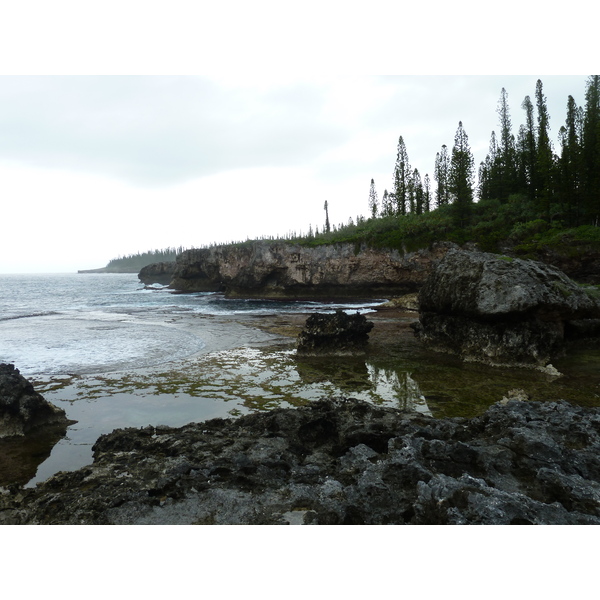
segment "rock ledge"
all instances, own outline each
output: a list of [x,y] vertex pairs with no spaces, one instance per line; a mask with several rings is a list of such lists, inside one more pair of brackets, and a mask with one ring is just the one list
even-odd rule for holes
[[157,427],[118,430],[99,439],[94,447],[94,463],[73,473],[61,473],[32,489],[17,489],[0,496],[0,523],[83,524],[558,524],[600,524],[600,409],[583,409],[564,402],[544,403],[510,400],[495,405],[479,418],[438,420],[350,399],[322,400],[297,409],[283,409],[231,419],[216,419],[179,428]]

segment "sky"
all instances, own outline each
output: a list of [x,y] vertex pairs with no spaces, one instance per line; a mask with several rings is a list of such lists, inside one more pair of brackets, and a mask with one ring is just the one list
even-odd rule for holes
[[477,166],[486,157],[492,130],[498,131],[497,107],[502,87],[507,90],[514,134],[524,119],[520,104],[527,94],[534,100],[536,80],[541,78],[548,104],[552,138],[558,147],[558,129],[564,123],[568,94],[583,105],[586,76],[363,76],[231,78],[223,76],[4,76],[0,77],[0,182],[4,227],[0,249],[0,272],[70,271],[104,266],[112,257],[173,246],[191,247],[308,230],[309,226],[321,228],[325,218],[324,201],[328,201],[330,222],[338,224],[368,213],[369,182],[374,179],[379,196],[391,188],[398,137],[403,136],[412,168],[433,178],[434,157],[444,143],[451,149],[459,120],[463,122]]
[[[330,222],[337,225],[367,214],[370,180],[374,179],[379,198],[391,185],[399,135],[403,137],[412,167],[433,178],[434,157],[444,143],[451,149],[459,120],[467,133],[477,167],[486,157],[492,130],[498,131],[497,107],[502,87],[507,90],[514,134],[524,120],[521,102],[527,94],[534,100],[536,80],[541,78],[549,109],[552,140],[556,147],[559,127],[564,124],[568,94],[573,95],[578,105],[584,102],[586,75],[439,75],[432,62],[406,69],[404,75],[367,74],[362,57],[338,62],[336,39],[321,21],[317,27],[303,14],[273,16],[278,4],[268,3],[271,18],[287,19],[287,29],[264,29],[277,44],[265,46],[259,29],[242,29],[244,14],[229,24],[228,42],[210,35],[211,23],[206,18],[195,23],[203,45],[197,57],[218,44],[217,61],[177,60],[164,64],[165,44],[157,51],[157,31],[140,26],[141,48],[148,50],[144,60],[127,60],[136,50],[122,25],[99,13],[79,17],[99,20],[99,33],[92,34],[87,47],[80,31],[64,33],[77,44],[63,44],[60,31],[41,28],[52,13],[38,14],[35,46],[27,47],[24,60],[0,71],[0,273],[65,272],[102,267],[113,257],[169,247],[195,247],[321,228],[325,220],[324,201],[328,201]],[[160,27],[177,51],[185,50],[163,12],[145,24]],[[364,25],[364,14],[348,16],[340,38],[347,48],[351,32]],[[322,37],[297,36],[288,19],[293,19]],[[389,73],[389,62],[371,61],[372,73]],[[265,61],[269,57],[268,69],[250,68],[246,60]],[[12,36],[3,47],[24,47],[22,39]],[[307,63],[299,60],[298,40],[302,40]],[[104,63],[96,42],[101,39],[108,61]],[[189,37],[186,19],[176,20]],[[121,12],[127,17],[131,3],[126,1]],[[77,17],[80,4],[68,4]],[[310,56],[307,50],[315,46],[322,50]],[[471,62],[472,72],[486,72]],[[173,15],[182,3],[174,2]]]

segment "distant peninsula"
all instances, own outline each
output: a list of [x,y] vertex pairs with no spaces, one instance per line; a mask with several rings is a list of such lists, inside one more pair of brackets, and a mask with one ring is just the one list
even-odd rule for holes
[[186,250],[182,247],[176,248],[168,248],[160,250],[153,250],[141,253],[132,254],[111,259],[105,267],[85,270],[78,270],[78,274],[113,273],[138,273],[144,267],[151,264],[162,262],[174,262],[179,255]]

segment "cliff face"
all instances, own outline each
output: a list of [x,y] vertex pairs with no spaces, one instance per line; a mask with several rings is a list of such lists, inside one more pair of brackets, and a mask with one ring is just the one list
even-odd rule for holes
[[431,270],[432,262],[442,257],[451,245],[439,244],[432,249],[403,254],[397,251],[379,250],[368,248],[358,249],[352,244],[311,247],[279,243],[257,242],[244,246],[221,246],[212,248],[186,251],[179,256],[171,283],[173,289],[184,292],[207,291],[224,291],[229,297],[284,298],[331,298],[354,297],[377,298],[414,292],[425,282]]

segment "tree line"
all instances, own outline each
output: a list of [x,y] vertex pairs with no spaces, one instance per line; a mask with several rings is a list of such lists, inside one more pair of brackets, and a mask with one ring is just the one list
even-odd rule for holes
[[147,265],[159,262],[166,262],[175,261],[177,256],[186,249],[181,246],[176,248],[175,247],[158,250],[153,250],[145,252],[126,255],[111,259],[106,266],[107,269],[126,269],[139,270]]
[[600,218],[600,76],[594,75],[586,80],[585,106],[578,108],[572,95],[568,96],[566,118],[558,133],[559,147],[556,153],[550,138],[550,119],[541,80],[537,80],[534,101],[527,95],[521,104],[526,121],[519,127],[516,137],[513,131],[506,90],[502,88],[497,110],[499,121],[499,135],[492,131],[488,155],[479,167],[476,186],[474,160],[463,124],[459,122],[452,149],[444,145],[435,157],[434,170],[435,188],[427,174],[422,178],[418,170],[411,168],[403,136],[399,138],[393,176],[392,192],[385,190],[380,201],[372,178],[368,204],[371,218],[425,213],[445,205],[452,205],[452,215],[456,226],[463,227],[470,223],[474,199],[527,203],[539,218],[547,221],[558,220],[569,226],[588,224],[598,226]]

